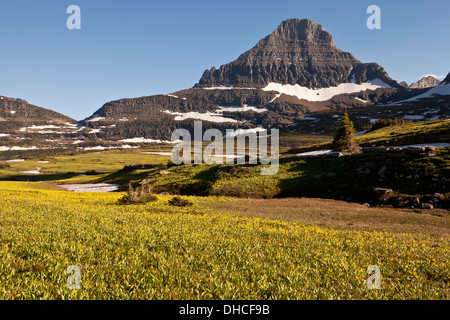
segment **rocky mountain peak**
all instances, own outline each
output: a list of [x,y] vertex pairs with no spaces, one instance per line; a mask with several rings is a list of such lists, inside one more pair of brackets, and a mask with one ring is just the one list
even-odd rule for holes
[[439,80],[432,76],[425,76],[427,77],[423,77],[418,81],[410,85],[410,88],[413,89],[418,89],[431,88],[437,86],[440,82]]
[[381,67],[375,64],[363,64],[351,54],[343,51],[334,45],[333,38],[320,24],[308,19],[289,19],[284,21],[270,34],[261,40],[252,48],[240,56],[236,60],[217,69],[215,67],[205,71],[199,82],[195,87],[218,87],[222,86],[231,87],[262,88],[271,83],[298,85],[309,88],[323,88],[336,86],[342,83],[347,83],[355,79],[359,83],[372,80],[376,78],[381,79],[387,83],[391,82],[393,86],[399,86],[384,71]]
[[282,22],[278,28],[271,34],[257,44],[256,48],[261,48],[266,46],[270,47],[274,45],[280,46],[280,45],[286,45],[301,44],[302,42],[309,43],[320,43],[334,46],[332,36],[324,30],[323,26],[309,19],[289,19]]

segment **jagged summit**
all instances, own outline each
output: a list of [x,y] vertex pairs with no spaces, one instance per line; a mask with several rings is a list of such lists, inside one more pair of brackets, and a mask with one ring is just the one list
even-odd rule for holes
[[[220,86],[233,87],[245,87],[262,88],[271,83],[298,85],[310,88],[323,88],[336,86],[342,83],[351,82],[356,74],[357,83],[378,78],[391,85],[398,86],[396,82],[389,78],[382,68],[373,64],[363,64],[351,54],[343,51],[336,47],[330,34],[324,30],[323,26],[309,19],[288,19],[280,24],[277,29],[260,41],[251,49],[243,54],[236,60],[217,69],[206,70],[196,87],[216,87]],[[351,71],[358,67],[357,73]]]
[[423,77],[418,81],[410,85],[409,87],[413,89],[419,89],[430,88],[435,87],[440,84],[441,81],[432,76],[425,76],[427,77]]
[[323,26],[309,19],[289,19],[282,22],[277,29],[268,36],[260,41],[255,47],[256,48],[273,47],[275,44],[277,47],[284,46],[288,46],[297,44],[318,43],[334,46],[332,36],[324,30]]

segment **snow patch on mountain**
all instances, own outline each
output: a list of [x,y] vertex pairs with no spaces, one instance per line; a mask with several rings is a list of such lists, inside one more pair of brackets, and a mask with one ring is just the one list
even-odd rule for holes
[[298,84],[293,85],[287,84],[287,85],[276,83],[270,83],[264,88],[261,90],[268,91],[274,91],[299,98],[300,99],[311,101],[326,101],[332,99],[335,95],[356,93],[367,90],[375,90],[379,88],[386,88],[391,89],[393,88],[379,79],[375,79],[369,82],[360,84],[352,83],[342,83],[335,87],[331,87],[318,89],[312,89],[298,85]]
[[214,113],[208,112],[204,113],[194,112],[180,113],[182,112],[172,112],[168,110],[166,110],[162,112],[164,112],[175,116],[174,120],[178,121],[182,121],[188,119],[200,120],[218,123],[222,123],[227,122],[237,123],[238,121],[234,119],[223,117],[222,117],[220,113]]
[[226,106],[228,107],[219,106],[220,109],[217,111],[222,112],[240,112],[253,111],[259,113],[268,111],[268,109],[264,108],[259,108],[251,106],[245,104],[241,107],[237,107],[231,106],[232,107]]

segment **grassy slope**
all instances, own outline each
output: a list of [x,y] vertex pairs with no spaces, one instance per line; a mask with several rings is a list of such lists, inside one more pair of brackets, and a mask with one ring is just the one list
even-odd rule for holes
[[[120,171],[104,177],[98,181],[115,183],[126,185],[130,179],[137,181],[149,178],[156,191],[190,195],[220,195],[257,198],[266,198],[292,196],[304,196],[351,199],[355,201],[367,201],[371,199],[373,189],[377,187],[392,188],[398,193],[415,194],[446,193],[449,189],[449,183],[446,177],[450,177],[450,150],[443,148],[439,148],[434,157],[409,157],[404,161],[400,159],[393,159],[388,163],[379,162],[361,163],[359,156],[347,156],[337,159],[301,159],[294,157],[280,159],[280,167],[277,174],[272,176],[261,176],[260,171],[261,165],[200,165],[164,166],[148,170]],[[379,177],[378,172],[384,165],[388,165],[388,170],[385,174],[385,178]],[[335,172],[335,176],[327,177],[326,174]]]
[[[395,125],[375,130],[367,133],[361,136],[357,137],[357,143],[363,146],[402,145],[421,143],[446,142],[450,141],[450,119],[443,120],[423,121],[400,125]],[[292,154],[315,149],[326,149],[330,148],[332,140],[332,136],[323,136],[323,141],[319,139],[309,144],[303,145],[293,142],[290,149],[283,149],[284,153]],[[295,137],[301,140],[303,135],[294,133],[294,134],[287,135],[291,141],[296,141]]]
[[[425,235],[415,236],[385,232],[373,232],[334,230],[291,222],[246,217],[222,213],[204,206],[205,201],[216,203],[227,201],[219,198],[191,198],[195,205],[187,208],[173,208],[167,204],[168,197],[160,196],[158,202],[136,206],[121,206],[114,204],[121,194],[87,194],[33,189],[29,185],[0,181],[0,299],[266,299],[450,299],[449,283],[450,243],[447,239],[436,240]],[[365,283],[367,266],[376,264],[380,267],[382,274],[381,290],[367,290]],[[81,267],[81,290],[68,290],[66,270],[71,264]]]

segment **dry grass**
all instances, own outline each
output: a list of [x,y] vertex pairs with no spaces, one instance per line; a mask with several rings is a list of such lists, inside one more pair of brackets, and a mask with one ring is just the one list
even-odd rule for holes
[[359,204],[333,200],[310,198],[287,198],[283,199],[235,199],[223,202],[210,202],[203,204],[212,208],[246,216],[270,218],[283,220],[298,221],[304,224],[323,226],[328,228],[354,230],[375,231],[383,231],[418,234],[428,234],[434,237],[450,237],[450,211],[443,209],[426,210],[416,209],[397,209],[389,207],[367,207]]

